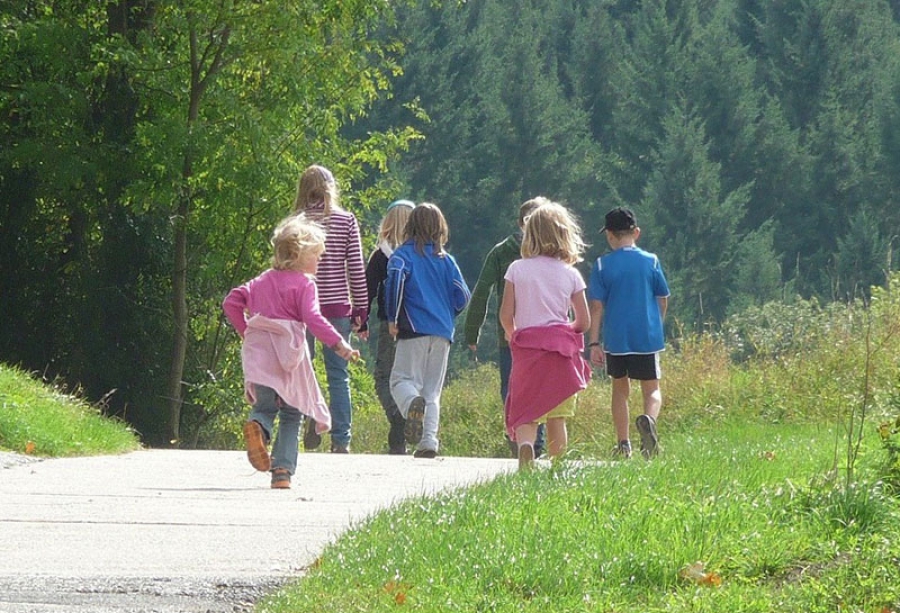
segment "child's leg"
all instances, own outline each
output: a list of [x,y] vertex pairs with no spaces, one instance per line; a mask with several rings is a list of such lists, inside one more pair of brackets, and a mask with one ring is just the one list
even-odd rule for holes
[[404,420],[391,393],[390,380],[395,354],[395,341],[388,332],[389,327],[387,321],[381,321],[378,330],[376,359],[374,373],[374,379],[377,396],[390,426],[388,437],[389,449],[391,453],[405,453]]
[[520,446],[527,443],[533,446],[536,438],[537,430],[538,426],[536,422],[529,422],[515,427],[516,443]]
[[[339,448],[346,450],[350,447],[351,436],[352,406],[348,362],[331,349],[323,346],[323,361],[325,365],[326,376],[329,392],[329,408],[332,419],[331,437],[332,449]],[[345,341],[349,339],[351,326],[350,317],[328,318]]]
[[272,469],[285,468],[293,475],[296,471],[298,448],[299,429],[302,419],[302,415],[298,409],[282,403],[279,412],[279,429],[272,448]]
[[243,428],[243,433],[248,460],[253,467],[260,471],[268,471],[271,467],[271,460],[268,450],[268,444],[273,428],[275,416],[278,410],[277,406],[278,396],[272,388],[254,383],[253,388],[254,401],[253,408]]
[[248,421],[255,421],[259,423],[265,432],[267,439],[269,439],[274,428],[274,422],[275,418],[278,413],[278,397],[274,389],[258,384],[254,384],[254,390],[255,400],[252,410],[248,417]]
[[422,388],[422,395],[426,400],[422,439],[418,445],[418,449],[439,450],[438,434],[440,415],[440,401],[447,367],[450,348],[450,342],[442,337],[434,336],[428,336],[428,348],[423,365]]
[[629,440],[629,414],[628,399],[630,391],[630,379],[627,377],[616,378],[612,380],[612,415],[617,438],[617,441]]
[[397,340],[394,361],[390,378],[391,394],[402,416],[406,419],[410,404],[416,397],[422,396],[423,378],[423,365],[428,353],[428,337],[417,337],[419,338]]
[[658,379],[649,379],[641,381],[641,385],[644,408],[644,413],[636,418],[635,424],[641,436],[641,450],[644,457],[649,459],[657,455],[659,448],[659,441],[655,423],[661,407],[661,394]]
[[517,455],[519,462],[519,470],[529,470],[532,468],[535,456],[534,447],[534,443],[537,435],[538,425],[536,421],[516,426],[515,430],[517,449]]
[[641,386],[643,401],[643,413],[652,417],[655,422],[660,412],[662,399],[661,397],[660,382],[657,378],[653,380],[641,380]]
[[551,458],[559,458],[565,453],[567,446],[567,430],[566,419],[562,417],[548,418],[546,424],[546,429],[548,441],[548,452]]
[[[508,392],[511,369],[512,363],[511,350],[508,345],[499,347],[498,356],[498,366],[500,378],[500,387],[501,409],[504,413],[505,418],[505,403]],[[517,443],[511,440],[508,434],[505,434],[513,458],[518,457],[518,447]]]

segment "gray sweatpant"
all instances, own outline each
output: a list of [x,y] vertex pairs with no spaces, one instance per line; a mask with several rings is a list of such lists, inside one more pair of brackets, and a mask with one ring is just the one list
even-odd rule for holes
[[440,399],[446,372],[450,347],[450,342],[445,338],[438,336],[424,336],[411,339],[401,339],[397,341],[393,368],[391,374],[391,394],[405,419],[411,402],[416,396],[422,396],[426,400],[422,439],[417,448],[439,451],[438,433],[440,414]]

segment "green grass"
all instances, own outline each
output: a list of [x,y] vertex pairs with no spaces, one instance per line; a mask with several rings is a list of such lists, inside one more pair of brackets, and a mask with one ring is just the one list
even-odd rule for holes
[[[567,462],[528,474],[509,475],[472,489],[404,502],[357,526],[327,549],[307,577],[257,606],[264,613],[418,611],[595,611],[740,612],[805,611],[888,611],[900,604],[900,545],[894,537],[900,527],[896,501],[874,487],[856,487],[844,492],[818,480],[830,470],[836,438],[830,429],[805,425],[770,427],[733,424],[666,439],[665,453],[655,461]],[[698,561],[722,580],[720,586],[704,585],[680,578],[679,570]]]
[[69,456],[117,453],[138,449],[140,445],[134,432],[123,423],[103,416],[97,409],[71,395],[60,392],[17,369],[0,365],[0,449],[39,456]]

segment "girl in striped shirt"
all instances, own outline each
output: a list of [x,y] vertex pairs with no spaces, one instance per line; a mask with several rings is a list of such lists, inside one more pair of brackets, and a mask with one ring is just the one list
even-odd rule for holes
[[[344,339],[348,340],[351,332],[358,332],[364,341],[367,333],[359,331],[368,318],[368,300],[364,261],[359,226],[354,214],[340,207],[338,188],[333,175],[327,168],[313,164],[300,175],[293,209],[326,227],[325,251],[319,264],[316,281],[322,314],[330,321]],[[329,392],[329,407],[332,419],[331,453],[348,453],[351,439],[352,408],[347,361],[328,347],[322,347]],[[307,449],[318,447],[321,441],[315,430],[314,423],[308,422],[304,435],[304,444]],[[314,356],[314,337],[308,338]]]

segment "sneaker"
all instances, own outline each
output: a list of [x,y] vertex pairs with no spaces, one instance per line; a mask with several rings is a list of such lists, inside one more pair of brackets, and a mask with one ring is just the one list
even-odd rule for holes
[[305,425],[303,439],[304,448],[307,450],[313,450],[318,448],[321,444],[322,439],[320,434],[316,433],[316,423],[311,417],[305,417]]
[[432,449],[418,449],[414,452],[413,457],[416,458],[433,459],[437,457],[437,452]]
[[290,489],[291,485],[291,475],[288,469],[284,468],[277,468],[272,470],[271,485],[271,489]]
[[406,419],[404,429],[404,433],[407,443],[413,445],[417,445],[421,440],[423,433],[423,425],[426,401],[422,396],[416,396],[411,402]]
[[271,460],[267,449],[265,432],[259,422],[251,420],[245,423],[243,427],[243,431],[248,459],[250,463],[256,470],[265,472],[269,470],[271,466]]
[[349,446],[344,445],[340,445],[332,443],[330,451],[334,454],[349,454]]
[[631,444],[629,440],[621,440],[613,449],[613,455],[623,459],[630,459],[632,456],[632,448]]
[[658,438],[655,421],[650,415],[641,415],[636,418],[635,423],[641,437],[641,453],[646,459],[650,459],[658,454]]
[[388,454],[391,455],[407,455],[407,449],[405,444],[400,445],[396,445],[389,447]]
[[535,456],[534,447],[531,443],[523,443],[518,446],[518,467],[519,471],[527,471],[533,468]]

